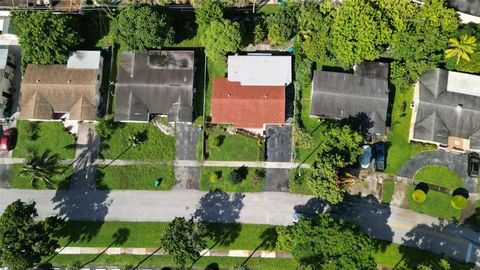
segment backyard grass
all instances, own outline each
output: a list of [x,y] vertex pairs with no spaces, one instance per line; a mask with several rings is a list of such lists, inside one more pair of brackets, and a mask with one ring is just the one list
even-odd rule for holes
[[[121,123],[115,130],[111,137],[102,141],[100,157],[106,159],[121,159],[130,160],[153,161],[170,161],[175,159],[175,137],[166,135],[153,125],[152,124],[132,123],[125,124]],[[128,138],[132,136],[145,131],[147,131],[147,141],[136,147],[129,147],[128,142]]]
[[391,119],[391,123],[392,129],[388,136],[387,163],[385,172],[391,174],[397,174],[398,170],[402,167],[404,163],[417,154],[426,151],[431,151],[436,150],[436,146],[431,144],[418,143],[414,142],[410,143],[408,141],[412,111],[410,105],[413,99],[413,89],[409,89],[408,91],[395,91],[395,95]]
[[[259,139],[241,134],[228,134],[223,127],[216,126],[205,130],[206,134],[206,151],[207,159],[211,160],[230,161],[258,161],[262,155],[259,143]],[[214,143],[215,137],[221,137],[221,142],[220,146],[215,146]]]
[[382,190],[382,203],[389,204],[390,204],[394,192],[395,184],[393,181],[389,180],[385,180],[383,181]]
[[[135,190],[169,190],[175,183],[174,166],[150,165],[126,165],[124,166],[109,166],[105,168],[99,167],[97,169],[96,184],[98,189],[112,189]],[[160,179],[160,185],[156,188],[154,184],[156,179]]]
[[[227,64],[221,61],[216,61],[209,59],[207,59],[207,89],[205,103],[205,114],[207,118],[211,117],[211,104],[212,88],[212,84],[213,78],[220,77],[225,77],[227,73]],[[208,123],[209,119],[205,119],[207,120]]]
[[313,191],[310,187],[306,182],[305,177],[309,170],[305,169],[301,169],[297,170],[296,169],[292,169],[291,171],[291,175],[289,183],[290,191],[294,193],[304,194],[311,195],[315,195]]
[[73,158],[75,154],[75,140],[74,136],[64,131],[63,126],[61,122],[38,122],[37,138],[34,140],[29,140],[26,132],[29,122],[25,120],[18,120],[16,126],[18,133],[18,137],[15,149],[13,152],[13,157],[25,158],[30,156],[30,150],[34,150],[40,154],[47,150],[50,150],[52,154],[57,154],[62,158],[66,159]]
[[409,209],[415,211],[429,215],[450,220],[458,220],[461,214],[461,210],[454,209],[451,205],[451,195],[432,190],[428,191],[426,200],[422,203],[418,203],[413,200],[412,195],[413,191],[415,190],[415,186],[412,185],[408,187],[408,191],[407,195],[409,200]]
[[417,171],[414,177],[415,180],[444,187],[448,188],[452,190],[463,187],[464,185],[463,179],[455,172],[445,167],[436,165],[430,165],[424,167]]
[[[10,184],[11,188],[24,189],[35,189],[42,190],[47,189],[44,182],[37,182],[37,186],[33,187],[31,185],[31,180],[28,178],[21,175],[20,176],[20,172],[24,164],[11,164],[10,167]],[[57,189],[69,189],[72,172],[72,166],[66,167],[68,166],[62,166],[66,170],[61,174],[57,175],[50,179],[53,182],[57,184]]]
[[[206,191],[219,189],[220,190],[228,192],[258,192],[262,191],[264,183],[265,170],[258,168],[247,168],[246,171],[245,179],[238,184],[234,184],[229,178],[231,172],[239,168],[221,167],[202,167],[201,176],[201,180],[200,185],[202,190],[206,190]],[[263,175],[256,181],[254,175],[256,170],[261,170]],[[219,179],[214,182],[210,181],[210,177],[212,173],[216,173]]]
[[278,11],[283,8],[277,4],[268,4],[264,5],[256,11],[259,13],[267,15],[276,13]]

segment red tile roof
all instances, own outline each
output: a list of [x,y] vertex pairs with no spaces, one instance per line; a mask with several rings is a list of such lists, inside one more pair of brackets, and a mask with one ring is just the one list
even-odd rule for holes
[[214,78],[212,88],[212,123],[232,124],[238,128],[263,128],[263,124],[280,124],[285,122],[285,86],[243,86],[238,82],[231,82],[226,78]]

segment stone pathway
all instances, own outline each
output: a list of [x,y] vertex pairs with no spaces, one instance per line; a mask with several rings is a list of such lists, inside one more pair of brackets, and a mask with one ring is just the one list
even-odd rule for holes
[[[101,254],[110,255],[154,255],[161,256],[167,254],[162,249],[154,248],[136,248],[122,247],[124,248],[116,247],[64,247],[56,250],[57,254],[66,255]],[[241,257],[246,258],[250,257],[265,258],[292,258],[292,254],[285,252],[280,252],[264,250],[217,250],[207,249],[200,252],[201,256],[206,257],[214,256],[219,257]]]
[[72,173],[70,189],[75,190],[82,190],[95,189],[96,166],[95,161],[99,152],[100,142],[100,137],[95,135],[95,127],[93,123],[81,123],[79,126],[79,130],[77,136],[75,158],[73,162],[73,173]]
[[408,209],[408,188],[409,184],[396,182],[395,185],[394,191],[390,205],[406,209]]

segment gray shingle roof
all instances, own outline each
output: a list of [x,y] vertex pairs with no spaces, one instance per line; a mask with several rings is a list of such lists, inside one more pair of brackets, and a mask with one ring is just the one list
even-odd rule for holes
[[415,121],[413,139],[432,141],[443,144],[447,144],[449,136],[470,139],[470,148],[475,149],[480,149],[480,96],[468,95],[447,90],[449,72],[438,68],[422,75],[419,81],[419,100],[418,109]]
[[314,71],[310,115],[345,120],[352,119],[362,126],[360,127],[369,133],[384,134],[385,132],[388,102],[388,64],[384,63],[371,62],[371,63],[357,65],[355,74],[323,71]]
[[191,122],[193,115],[192,103],[193,93],[194,71],[194,51],[150,51],[147,53],[134,53],[122,52],[120,57],[119,68],[116,87],[116,100],[115,121],[149,121],[149,114],[161,114],[168,115],[169,121]]

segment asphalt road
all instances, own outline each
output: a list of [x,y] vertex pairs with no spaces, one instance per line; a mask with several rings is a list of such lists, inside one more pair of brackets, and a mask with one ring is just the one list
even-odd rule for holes
[[[292,223],[292,214],[296,211],[308,214],[323,211],[325,204],[310,196],[287,193],[266,192],[258,193],[245,193],[205,192],[194,190],[151,191],[95,191],[91,190],[72,192],[65,191],[0,189],[0,212],[3,212],[6,206],[17,199],[28,201],[35,200],[40,218],[58,214],[67,218],[79,220],[132,221],[171,221],[175,216],[192,217],[199,220],[219,222],[236,222],[256,224],[288,225]],[[465,226],[441,221],[435,218],[404,209],[379,204],[374,201],[353,199],[342,205],[331,209],[334,216],[346,219],[359,225],[364,231],[377,238],[423,249],[450,257],[459,261],[480,262],[480,234]]]

